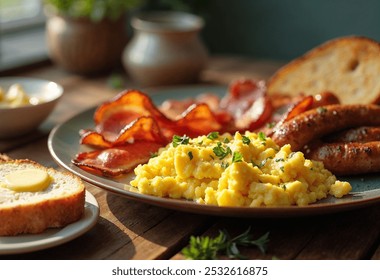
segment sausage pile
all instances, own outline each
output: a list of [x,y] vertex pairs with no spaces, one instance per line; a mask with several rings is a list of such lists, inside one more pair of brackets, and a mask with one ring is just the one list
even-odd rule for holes
[[334,104],[319,107],[307,110],[283,123],[273,131],[272,138],[279,145],[290,144],[294,150],[302,150],[307,158],[324,162],[325,167],[337,175],[349,175],[376,172],[380,172],[380,106],[374,104],[362,105],[348,105]]

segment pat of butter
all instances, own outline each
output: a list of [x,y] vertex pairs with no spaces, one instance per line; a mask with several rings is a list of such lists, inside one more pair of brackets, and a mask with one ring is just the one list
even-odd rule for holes
[[38,169],[24,169],[26,170],[21,170],[9,173],[5,177],[5,183],[8,188],[14,191],[21,192],[34,192],[41,191],[45,189],[50,185],[51,179],[49,175],[46,171]]

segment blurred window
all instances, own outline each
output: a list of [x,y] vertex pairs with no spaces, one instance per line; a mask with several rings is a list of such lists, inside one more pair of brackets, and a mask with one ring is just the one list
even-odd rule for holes
[[0,21],[1,31],[4,32],[11,29],[18,28],[27,28],[31,26],[29,25],[41,24],[44,20],[42,5],[41,0],[0,0]]
[[43,11],[43,5],[42,0],[0,0],[0,71],[33,63],[46,59],[46,49],[44,37],[44,31],[45,17]]

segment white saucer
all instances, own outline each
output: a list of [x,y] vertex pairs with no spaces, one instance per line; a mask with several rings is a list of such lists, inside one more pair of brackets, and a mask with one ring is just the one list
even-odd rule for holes
[[59,245],[72,240],[83,234],[92,228],[96,223],[99,216],[99,206],[94,196],[90,192],[86,191],[85,213],[82,219],[63,228],[55,229],[49,229],[40,234],[26,234],[17,236],[5,237],[0,237],[0,255],[26,253],[44,249]]

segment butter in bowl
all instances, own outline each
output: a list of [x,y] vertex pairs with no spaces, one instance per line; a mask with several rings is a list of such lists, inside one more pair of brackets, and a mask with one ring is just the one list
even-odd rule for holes
[[47,118],[53,110],[63,93],[63,87],[57,83],[47,80],[23,77],[4,77],[0,79],[0,139],[8,139],[27,134],[38,128]]

